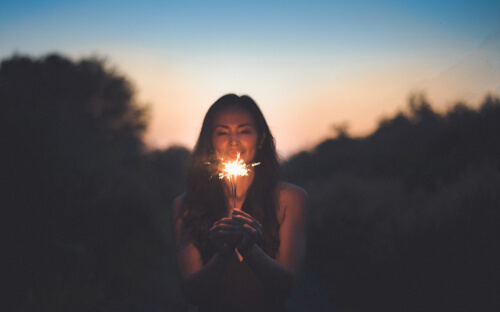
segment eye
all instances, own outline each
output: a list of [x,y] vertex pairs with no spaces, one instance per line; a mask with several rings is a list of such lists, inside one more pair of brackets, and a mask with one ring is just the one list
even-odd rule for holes
[[227,132],[225,131],[219,131],[215,133],[217,134],[215,135],[220,136],[227,135]]
[[244,127],[246,128],[242,128],[240,131],[241,134],[252,134],[253,130],[253,129],[249,127]]

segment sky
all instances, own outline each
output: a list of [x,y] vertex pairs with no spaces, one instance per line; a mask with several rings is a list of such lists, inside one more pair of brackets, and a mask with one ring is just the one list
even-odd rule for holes
[[[364,136],[375,130],[380,120],[405,108],[409,96],[420,82],[437,76],[471,53],[487,36],[500,31],[500,1],[304,1],[106,1],[4,1],[0,2],[0,59],[9,58],[15,53],[37,57],[56,52],[75,59],[92,56],[105,57],[110,65],[128,77],[136,87],[138,101],[150,105],[151,117],[145,140],[151,148],[165,148],[172,145],[182,145],[192,149],[199,132],[204,115],[214,100],[227,93],[248,94],[259,104],[276,139],[279,153],[285,158],[299,151],[311,148],[326,138],[334,136],[333,125],[347,124],[351,136]],[[440,98],[441,103],[431,103],[442,108],[449,104]]]

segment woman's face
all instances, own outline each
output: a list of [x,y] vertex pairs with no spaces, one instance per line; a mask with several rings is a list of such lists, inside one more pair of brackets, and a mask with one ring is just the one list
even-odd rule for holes
[[259,143],[259,136],[251,114],[241,107],[235,106],[215,114],[214,125],[212,136],[212,144],[218,157],[226,159],[236,159],[238,152],[245,163],[249,163],[253,162]]

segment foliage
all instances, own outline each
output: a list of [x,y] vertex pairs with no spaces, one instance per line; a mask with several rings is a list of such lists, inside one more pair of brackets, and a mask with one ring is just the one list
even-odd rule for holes
[[498,309],[500,303],[492,289],[499,289],[497,264],[500,259],[500,231],[497,226],[500,222],[500,172],[499,168],[500,144],[497,138],[500,133],[500,100],[488,96],[477,111],[459,103],[443,115],[435,113],[424,97],[415,97],[410,100],[408,112],[383,120],[375,132],[364,138],[340,137],[323,142],[310,152],[303,152],[291,158],[285,165],[286,178],[304,187],[309,192],[311,208],[308,253],[308,265],[315,275],[323,277],[327,294],[323,308],[351,311],[489,311]]
[[74,61],[59,55],[51,55],[38,59],[16,56],[2,62],[0,69],[0,102],[3,117],[1,122],[3,154],[2,182],[8,191],[5,206],[11,239],[6,252],[13,268],[6,279],[15,296],[9,297],[11,306],[21,311],[111,311],[172,309],[181,304],[173,262],[169,226],[169,206],[175,195],[180,193],[183,187],[183,164],[190,151],[178,148],[146,154],[143,148],[142,136],[147,126],[147,107],[134,100],[134,90],[130,82],[100,59],[94,58]]

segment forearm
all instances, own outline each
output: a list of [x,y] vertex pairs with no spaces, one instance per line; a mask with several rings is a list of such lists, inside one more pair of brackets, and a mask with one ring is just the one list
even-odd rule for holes
[[182,290],[188,301],[196,305],[203,301],[211,296],[213,291],[217,289],[216,283],[219,281],[225,270],[229,261],[230,254],[222,254],[218,252],[214,256],[203,268],[196,272],[191,274],[182,280],[181,283]]
[[287,298],[292,292],[295,286],[296,278],[295,273],[291,269],[272,258],[268,255],[256,244],[255,244],[242,254],[246,262],[256,275],[266,287],[278,297]]

